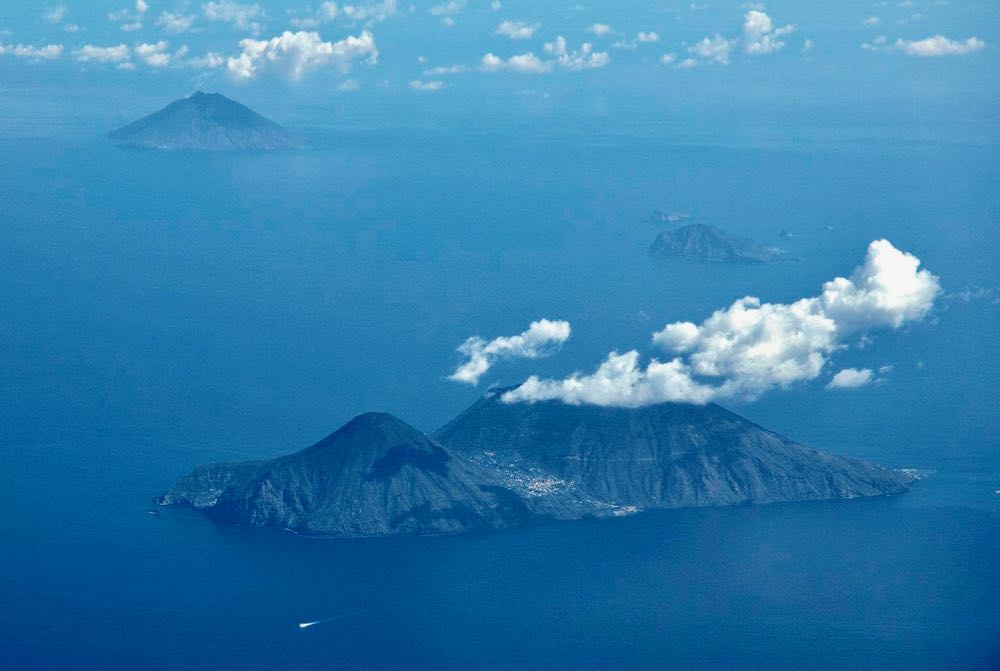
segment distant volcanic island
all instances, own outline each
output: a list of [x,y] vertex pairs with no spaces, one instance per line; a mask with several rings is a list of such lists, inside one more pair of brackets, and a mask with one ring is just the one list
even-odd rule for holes
[[648,250],[652,256],[662,259],[685,259],[716,262],[741,263],[767,263],[794,259],[778,248],[765,246],[752,240],[731,235],[716,227],[702,224],[689,224],[679,228],[662,231],[656,238]]
[[624,515],[652,509],[852,498],[897,494],[906,491],[915,474],[815,450],[766,430],[717,405],[662,404],[637,408],[570,405],[557,401],[507,404],[502,397],[506,390],[494,390],[432,435],[427,435],[389,414],[363,413],[326,438],[299,452],[270,460],[202,465],[170,487],[157,501],[161,505],[188,505],[217,520],[249,526],[282,528],[309,536],[362,537],[408,534],[434,535],[509,528],[552,521]]
[[269,151],[302,147],[302,140],[281,126],[243,105],[217,93],[211,94],[197,92],[189,97],[175,101],[161,110],[110,133],[109,137],[121,146],[168,151],[214,152]]

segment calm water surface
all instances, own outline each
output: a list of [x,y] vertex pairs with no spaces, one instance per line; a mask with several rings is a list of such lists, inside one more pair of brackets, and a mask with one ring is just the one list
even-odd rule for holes
[[[801,668],[984,669],[1000,667],[1000,404],[1000,356],[988,342],[998,332],[999,168],[990,147],[880,142],[752,150],[625,140],[545,142],[501,137],[407,139],[371,134],[321,138],[315,150],[272,157],[161,156],[78,142],[4,140],[0,155],[0,667],[13,669],[200,668]],[[883,236],[920,257],[953,295],[968,288],[977,298],[943,298],[931,320],[839,355],[842,365],[894,367],[884,383],[854,392],[828,393],[819,382],[733,409],[798,441],[895,466],[936,471],[907,496],[878,500],[658,512],[628,518],[455,538],[315,541],[276,531],[218,527],[190,510],[147,515],[150,499],[198,462],[277,455],[303,447],[364,410],[387,410],[428,431],[459,412],[481,392],[445,381],[464,337],[515,333],[539,317],[570,319],[575,337],[559,357],[498,370],[495,382],[512,383],[534,370],[556,375],[591,366],[613,348],[647,347],[650,333],[670,320],[701,318],[747,293],[782,302],[804,296],[861,261],[868,241]],[[686,212],[698,220],[789,248],[802,261],[759,268],[655,264],[643,252],[658,230],[642,219],[654,207]],[[325,620],[302,631],[297,622]]]

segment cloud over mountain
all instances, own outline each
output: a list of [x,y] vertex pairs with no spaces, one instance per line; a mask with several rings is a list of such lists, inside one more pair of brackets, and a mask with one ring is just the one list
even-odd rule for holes
[[744,297],[699,323],[673,322],[653,335],[653,344],[674,356],[664,363],[654,358],[643,368],[638,351],[612,352],[592,374],[576,373],[564,379],[541,379],[533,375],[522,386],[504,395],[506,402],[527,402],[558,399],[567,403],[633,407],[668,401],[699,403],[734,397],[753,399],[771,389],[818,378],[832,353],[844,347],[848,339],[875,328],[896,328],[926,316],[940,290],[937,278],[921,266],[919,259],[896,248],[885,239],[872,242],[863,263],[849,278],[839,277],[825,283],[820,294],[787,304],[761,302],[758,297]]

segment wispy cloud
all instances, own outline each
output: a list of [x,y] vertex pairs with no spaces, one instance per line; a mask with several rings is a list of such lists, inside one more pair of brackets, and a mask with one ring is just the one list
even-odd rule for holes
[[639,31],[633,39],[625,39],[616,41],[612,46],[618,49],[636,49],[640,44],[649,43],[655,43],[659,41],[660,37],[658,33],[650,31]]
[[454,381],[475,385],[486,372],[498,361],[514,359],[536,359],[551,354],[559,349],[570,338],[571,326],[567,321],[542,319],[530,324],[528,329],[515,336],[498,337],[488,342],[477,335],[468,339],[456,350],[469,359],[459,366],[449,378]]
[[465,0],[448,0],[450,1],[431,6],[428,11],[431,15],[438,16],[445,16],[458,14],[465,8],[466,4]]
[[292,26],[300,28],[315,28],[323,24],[335,20],[340,13],[340,9],[336,3],[327,1],[320,4],[313,14],[303,17],[298,17],[294,16],[289,20]]
[[344,5],[341,9],[342,15],[348,20],[372,24],[384,21],[389,17],[394,16],[397,12],[397,5],[396,0],[383,0],[383,1],[370,4],[360,5]]
[[511,21],[507,20],[500,23],[495,32],[496,34],[505,36],[515,40],[521,40],[531,38],[541,25],[538,23],[530,24],[519,21]]
[[439,80],[426,81],[417,79],[409,82],[408,87],[414,90],[424,92],[431,92],[438,91],[444,88],[444,82]]
[[58,24],[65,18],[68,12],[68,8],[64,5],[60,4],[45,11],[42,16],[44,21],[51,24]]
[[185,33],[191,30],[196,19],[196,15],[187,15],[179,13],[169,12],[162,12],[156,21],[156,25],[161,28],[167,33],[173,35]]
[[613,32],[613,28],[609,25],[604,23],[595,23],[588,27],[587,31],[598,37],[603,37]]
[[205,19],[209,21],[228,23],[236,29],[249,31],[256,36],[262,29],[261,21],[265,18],[265,11],[257,4],[246,4],[235,2],[231,0],[219,0],[206,3],[202,5],[202,13]]
[[142,29],[145,15],[149,9],[149,5],[143,0],[136,0],[133,6],[112,12],[108,16],[109,20],[121,23],[120,30],[127,32],[134,32]]

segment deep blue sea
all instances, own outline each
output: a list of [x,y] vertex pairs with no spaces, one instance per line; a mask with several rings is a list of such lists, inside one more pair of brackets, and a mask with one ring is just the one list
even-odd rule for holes
[[[974,141],[922,142],[831,133],[823,139],[608,137],[358,130],[314,133],[312,149],[282,154],[239,156],[168,155],[121,150],[91,139],[2,139],[0,149],[0,667],[4,669],[907,669],[1000,669],[1000,271],[1000,164],[995,145]],[[530,372],[555,375],[592,367],[612,349],[648,348],[650,334],[671,320],[699,320],[747,293],[780,302],[815,294],[823,281],[849,273],[879,236],[916,255],[938,276],[947,291],[930,319],[836,355],[838,366],[893,367],[884,382],[854,391],[827,391],[820,380],[730,408],[799,442],[891,465],[933,471],[910,494],[890,499],[671,511],[473,536],[339,541],[306,539],[280,531],[217,526],[196,512],[170,509],[151,517],[150,500],[197,463],[280,455],[309,445],[362,411],[386,410],[424,430],[435,430],[483,392],[447,381],[465,337],[517,334],[536,318],[568,319],[574,337],[555,358],[498,367],[487,383],[516,383]],[[686,213],[697,220],[789,249],[799,262],[755,267],[655,263],[644,252],[659,229],[644,219],[655,208]]]

